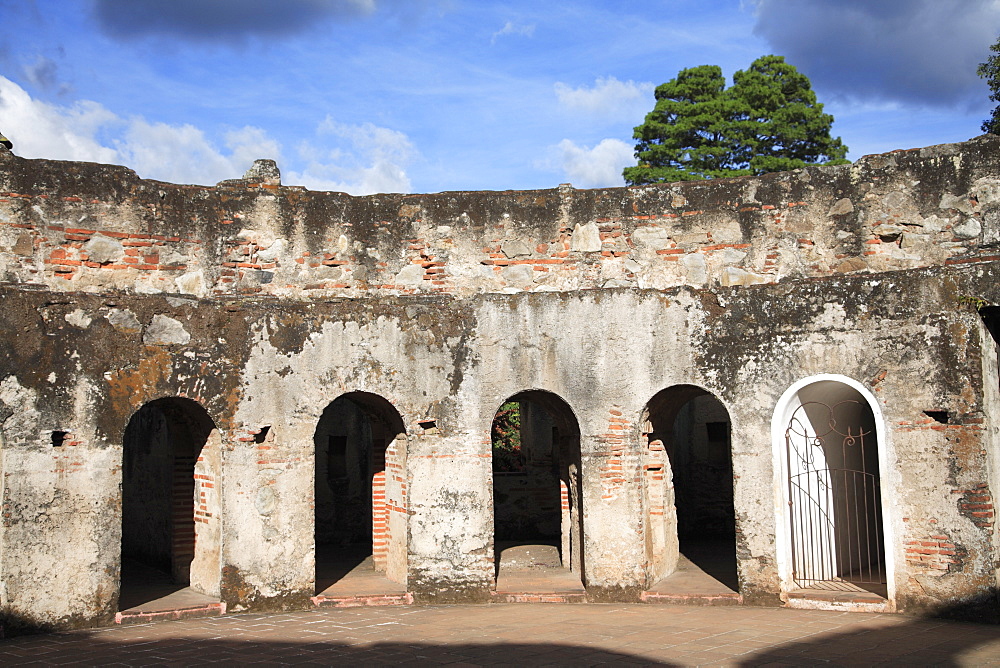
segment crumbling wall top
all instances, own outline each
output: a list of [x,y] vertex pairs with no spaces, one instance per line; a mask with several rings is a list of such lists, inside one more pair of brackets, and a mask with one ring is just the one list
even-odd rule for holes
[[755,177],[580,191],[568,186],[543,190],[384,194],[359,197],[283,185],[276,163],[258,159],[243,177],[206,188],[143,180],[126,167],[20,158],[0,150],[0,282],[43,285],[52,290],[190,294],[194,295],[259,294],[296,298],[437,293],[460,295],[621,287],[651,288],[737,286],[861,272],[868,273],[976,261],[993,257],[1000,238],[1000,138],[988,135],[965,142],[864,157],[852,165],[819,167]]

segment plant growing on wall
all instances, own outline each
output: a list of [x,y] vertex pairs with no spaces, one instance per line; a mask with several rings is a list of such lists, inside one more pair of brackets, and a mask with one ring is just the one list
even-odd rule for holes
[[625,168],[623,175],[628,185],[728,177],[796,169],[811,164],[846,164],[847,147],[839,139],[831,137],[832,116],[823,112],[823,105],[818,103],[808,78],[779,56],[769,55],[756,59],[748,69],[735,73],[733,86],[728,88],[719,66],[707,65],[682,70],[676,78],[656,88],[656,106],[634,130],[636,166]]
[[493,422],[491,436],[492,440],[493,468],[494,472],[523,472],[525,468],[525,457],[522,449],[521,430],[520,402],[512,401],[503,404],[497,413]]
[[[994,53],[987,60],[978,66],[977,74],[986,80],[992,92],[988,99],[1000,103],[1000,37],[999,35],[997,41],[989,49]],[[1000,134],[1000,104],[993,109],[991,117],[982,123],[981,128],[983,132],[994,134]]]

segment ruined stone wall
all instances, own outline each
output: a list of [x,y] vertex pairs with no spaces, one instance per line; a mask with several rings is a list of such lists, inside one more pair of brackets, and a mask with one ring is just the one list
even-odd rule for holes
[[494,575],[490,424],[502,401],[527,390],[545,391],[564,401],[580,435],[583,579],[591,600],[637,600],[659,570],[647,551],[648,503],[644,469],[652,457],[642,425],[649,401],[665,388],[690,384],[715,395],[730,416],[740,593],[746,603],[777,604],[787,595],[773,416],[789,386],[821,374],[852,379],[874,397],[885,425],[883,485],[892,569],[888,609],[916,612],[983,602],[996,592],[997,539],[993,511],[1000,412],[996,346],[973,304],[999,303],[1000,161],[995,137],[971,143],[868,158],[855,165],[716,182],[621,189],[365,197],[307,192],[271,184],[194,188],[140,181],[123,168],[23,160],[2,155],[0,221],[0,435],[3,522],[0,526],[0,607],[9,626],[56,627],[107,623],[117,611],[124,432],[134,412],[157,398],[184,397],[204,407],[218,434],[211,481],[219,556],[202,568],[231,610],[305,607],[314,593],[314,436],[325,407],[348,391],[375,394],[396,409],[406,432],[398,441],[399,505],[394,559],[405,560],[405,585],[418,601],[488,601]]
[[866,157],[852,165],[813,168],[759,177],[584,191],[567,186],[552,190],[353,197],[336,193],[318,193],[257,178],[228,181],[211,188],[143,181],[123,167],[22,159],[0,152],[0,281],[43,285],[54,291],[107,291],[183,293],[199,297],[233,294],[270,295],[287,298],[441,293],[463,296],[479,293],[627,287],[663,289],[680,285],[707,288],[861,272],[877,272],[972,261],[993,255],[1000,236],[1000,140],[990,134],[972,142]]

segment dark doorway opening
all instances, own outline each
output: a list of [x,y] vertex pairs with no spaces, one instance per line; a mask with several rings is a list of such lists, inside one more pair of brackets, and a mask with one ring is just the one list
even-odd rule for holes
[[404,476],[405,430],[401,417],[388,401],[371,393],[353,392],[340,397],[327,406],[318,422],[314,437],[315,453],[315,517],[314,532],[316,551],[315,589],[317,594],[357,595],[404,591],[406,579],[406,481]]
[[998,377],[1000,377],[1000,306],[985,306],[977,310],[996,347],[996,357],[997,361]]
[[214,600],[218,598],[218,523],[213,463],[218,447],[207,457],[202,457],[216,426],[206,412],[195,400],[173,397],[152,401],[141,407],[130,419],[123,437],[121,575],[119,609],[123,611],[145,606],[174,607]]
[[657,394],[648,404],[645,424],[648,451],[646,468],[649,539],[647,543],[654,581],[681,571],[694,582],[702,573],[732,592],[740,591],[736,552],[736,525],[734,505],[730,418],[726,409],[715,396],[696,386],[683,385],[669,388]]
[[540,391],[526,391],[510,397],[496,413],[491,429],[494,509],[494,563],[498,591],[582,591],[584,564],[582,544],[583,518],[581,499],[579,427],[571,410],[562,399],[551,393]]

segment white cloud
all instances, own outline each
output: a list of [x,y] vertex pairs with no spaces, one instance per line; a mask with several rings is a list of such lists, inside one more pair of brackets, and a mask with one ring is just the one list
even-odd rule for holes
[[557,145],[550,147],[548,159],[542,161],[542,166],[554,169],[561,169],[570,183],[582,188],[624,186],[622,171],[626,166],[634,163],[633,146],[617,139],[604,139],[593,147],[579,146],[569,139],[564,139]]
[[84,101],[68,107],[57,107],[32,99],[25,90],[10,80],[0,76],[0,117],[4,123],[0,130],[13,142],[15,153],[22,156],[82,161],[113,162],[118,158],[115,149],[101,145],[95,138],[96,133],[106,127],[117,125],[121,119],[97,103]]
[[526,37],[533,36],[536,26],[535,24],[517,24],[512,21],[507,21],[503,27],[492,35],[491,44],[495,43],[498,37],[508,35],[518,35]]
[[561,82],[557,82],[554,87],[559,103],[571,110],[612,118],[642,118],[653,106],[652,94],[655,88],[654,84],[646,82],[636,82],[631,80],[623,82],[614,77],[597,78],[594,87],[585,87],[573,88]]
[[[329,116],[317,127],[317,141],[300,143],[298,156],[307,163],[303,171],[289,173],[289,178],[311,189],[341,191],[356,195],[383,192],[410,192],[411,183],[405,169],[417,154],[409,138],[403,133],[369,123],[354,125],[339,123]],[[333,145],[322,146],[327,141]]]
[[[0,115],[4,125],[0,129],[13,142],[15,153],[23,157],[96,162],[127,165],[143,177],[179,183],[211,184],[224,179],[238,177],[251,165],[254,158],[262,157],[260,145],[250,152],[247,146],[250,137],[260,140],[263,130],[248,128],[232,132],[227,139],[229,153],[220,152],[206,137],[203,131],[191,125],[174,126],[150,122],[140,117],[124,119],[96,102],[80,101],[70,106],[57,106],[33,99],[23,88],[0,76]],[[263,149],[278,157],[277,143],[265,141]]]
[[250,126],[246,126],[242,129],[229,131],[225,136],[225,144],[231,152],[232,161],[236,164],[250,166],[256,159],[269,158],[281,163],[283,158],[280,143],[269,137],[263,129]]
[[142,176],[177,183],[192,182],[206,184],[240,176],[252,162],[245,164],[237,163],[232,154],[224,155],[205,137],[203,131],[191,125],[173,126],[162,123],[151,123],[139,117],[130,121],[121,139],[114,140],[121,162],[136,170]]
[[[69,106],[56,106],[34,99],[18,85],[0,75],[0,130],[13,142],[15,154],[25,157],[122,164],[135,170],[141,177],[177,183],[213,184],[222,180],[240,177],[257,158],[272,158],[282,165],[282,146],[262,129],[249,126],[225,133],[223,150],[216,146],[201,129],[189,124],[177,126],[150,121],[140,117],[125,119],[93,101],[81,101]],[[297,155],[307,164],[302,171],[284,170],[283,182],[320,190],[337,190],[359,195],[377,192],[409,192],[411,185],[405,169],[417,154],[406,134],[369,123],[358,125],[338,124],[329,117],[317,126],[315,139],[301,144]]]

